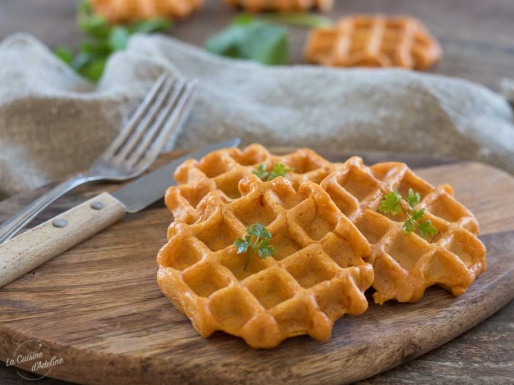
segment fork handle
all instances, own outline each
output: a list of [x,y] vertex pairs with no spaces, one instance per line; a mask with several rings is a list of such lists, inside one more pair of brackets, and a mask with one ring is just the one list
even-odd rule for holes
[[0,245],[13,237],[37,216],[42,211],[61,196],[73,189],[92,180],[90,177],[84,174],[79,174],[61,183],[38,198],[22,210],[6,221],[0,228]]
[[21,276],[106,228],[123,218],[126,212],[126,208],[123,204],[108,193],[103,193],[27,231],[4,244],[0,245],[0,288]]

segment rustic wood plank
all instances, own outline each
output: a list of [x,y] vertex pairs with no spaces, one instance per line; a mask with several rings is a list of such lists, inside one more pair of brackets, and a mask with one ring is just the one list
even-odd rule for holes
[[[67,370],[62,373],[55,370],[51,375],[93,383],[124,381],[131,383],[159,383],[151,374],[157,371],[163,380],[172,372],[180,379],[180,370],[196,370],[209,363],[203,370],[215,368],[226,381],[240,381],[237,370],[230,369],[235,359],[256,364],[239,372],[259,381],[265,380],[251,371],[274,370],[274,378],[283,382],[291,378],[309,383],[323,379],[328,383],[343,383],[344,373],[326,379],[315,372],[318,364],[324,366],[336,349],[341,368],[355,367],[363,354],[370,354],[381,349],[361,349],[376,343],[374,331],[383,339],[379,345],[389,346],[397,340],[406,338],[411,342],[393,354],[393,362],[407,361],[437,345],[429,345],[426,334],[418,332],[427,321],[431,325],[429,339],[433,344],[440,329],[438,307],[447,306],[452,331],[449,338],[479,322],[493,311],[489,301],[493,297],[499,307],[512,298],[514,233],[500,233],[514,228],[513,206],[501,206],[514,191],[514,179],[507,174],[479,164],[461,163],[422,169],[418,172],[435,184],[452,181],[458,197],[474,211],[481,222],[489,252],[487,271],[466,295],[455,299],[440,289],[429,290],[422,302],[410,305],[388,304],[383,307],[372,305],[366,314],[357,318],[345,317],[336,323],[332,340],[326,344],[320,344],[306,337],[293,338],[272,351],[257,354],[238,340],[220,333],[206,341],[198,336],[186,319],[172,308],[154,285],[144,284],[155,280],[154,258],[157,249],[165,240],[165,224],[171,218],[161,204],[126,220],[35,271],[36,278],[28,276],[8,287],[0,298],[0,346],[8,342],[5,325],[31,330],[46,341],[58,341],[61,346],[75,346],[59,352],[73,364],[82,358],[80,351],[94,352],[101,355],[92,360],[100,373],[90,373],[89,364],[85,374]],[[391,371],[361,382],[361,384],[446,383],[463,384],[479,375],[483,384],[507,384],[512,366],[512,336],[509,326],[513,303],[494,317],[501,327],[489,320],[472,331],[431,353]],[[102,186],[92,189],[83,189],[68,201],[63,200],[44,215],[49,216],[97,192]],[[116,357],[120,352],[133,357],[144,357],[148,365],[143,377],[136,369],[141,366],[140,359],[125,361],[122,373],[111,370],[117,366]],[[295,356],[291,371],[285,372],[276,367],[277,363],[286,361]],[[114,240],[127,238],[127,233],[134,242],[129,252]],[[491,207],[479,196],[489,197],[493,189],[500,198]],[[480,359],[494,369],[479,374],[475,364]],[[299,366],[296,350],[314,355]],[[15,203],[27,201],[23,194],[0,206],[0,210]],[[170,328],[183,337],[181,344],[168,339]],[[395,327],[395,341],[387,340],[396,316],[402,319]],[[199,384],[213,379],[198,373],[190,380]],[[14,384],[16,372],[9,368],[2,373]],[[106,352],[114,353],[107,369],[102,363]],[[489,218],[491,209],[501,214],[498,223]],[[55,321],[64,307],[66,323]],[[163,360],[166,370],[159,371],[155,359]],[[372,360],[378,364],[369,371],[384,370],[379,360]],[[57,381],[45,379],[43,384],[62,385]],[[343,351],[354,348],[351,355],[344,356]],[[215,346],[216,357],[207,358]],[[223,366],[215,366],[222,355]],[[376,155],[369,155],[369,159],[382,160]],[[478,180],[482,186],[479,192],[475,186]],[[141,265],[141,259],[148,259],[148,265]],[[23,298],[25,309],[17,305]],[[474,317],[470,317],[466,310],[472,309]],[[479,291],[486,296],[475,296]],[[502,289],[496,287],[502,281]]]

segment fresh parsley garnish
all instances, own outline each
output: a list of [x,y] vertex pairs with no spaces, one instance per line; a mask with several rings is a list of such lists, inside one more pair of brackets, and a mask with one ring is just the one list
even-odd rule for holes
[[[428,237],[428,235],[436,235],[438,231],[432,224],[430,219],[422,223],[423,216],[424,218],[425,209],[416,210],[415,208],[421,199],[420,194],[409,189],[407,198],[405,198],[396,190],[385,195],[379,206],[379,210],[385,213],[396,215],[403,211],[407,218],[403,223],[404,233],[408,235],[412,233],[417,227],[420,235],[424,238]],[[409,211],[405,206],[404,202],[408,204]]]
[[113,52],[124,50],[127,46],[130,36],[136,33],[144,34],[168,30],[172,24],[171,20],[158,18],[122,25],[117,25],[111,26],[102,16],[95,14],[92,5],[86,0],[79,3],[77,14],[77,21],[78,25],[85,35],[85,40],[81,43],[79,52],[76,56],[70,49],[63,47],[57,48],[53,53],[83,76],[95,82],[99,80],[104,70],[108,58]]
[[246,270],[248,266],[251,257],[256,250],[259,258],[264,259],[269,256],[274,256],[276,253],[276,249],[269,242],[272,236],[270,232],[260,222],[246,227],[247,234],[243,238],[239,238],[233,243],[237,248],[237,254],[247,254],[247,258],[243,269]]
[[285,165],[281,163],[274,164],[272,172],[267,172],[266,168],[266,164],[263,163],[256,167],[256,170],[252,171],[252,173],[259,177],[262,181],[270,181],[280,176],[285,177],[288,173],[294,169],[289,168]]

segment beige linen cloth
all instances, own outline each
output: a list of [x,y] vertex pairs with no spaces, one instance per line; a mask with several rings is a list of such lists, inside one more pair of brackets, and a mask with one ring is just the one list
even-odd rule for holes
[[246,144],[257,142],[267,145],[309,146],[320,151],[327,150],[355,151],[372,150],[480,160],[514,172],[514,128],[511,108],[502,97],[483,87],[463,80],[399,70],[348,70],[303,66],[271,68],[254,63],[220,58],[168,37],[158,36],[133,36],[127,50],[113,56],[100,83],[95,86],[83,80],[58,59],[42,44],[30,36],[17,34],[0,43],[0,198],[27,189],[31,189],[86,168],[114,137],[157,77],[165,70],[175,75],[198,79],[196,103],[178,144],[179,148],[195,147],[234,136],[241,136]]

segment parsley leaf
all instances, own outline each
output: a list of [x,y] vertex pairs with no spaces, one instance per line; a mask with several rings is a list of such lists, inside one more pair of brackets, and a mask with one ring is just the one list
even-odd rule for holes
[[263,240],[262,242],[261,240],[258,250],[258,256],[262,259],[264,259],[269,256],[272,256],[276,254],[276,249],[271,244],[270,245],[268,240]]
[[257,166],[256,170],[252,171],[253,174],[257,176],[262,180],[265,180],[269,175],[269,174],[266,170],[266,164],[263,163],[258,166]]
[[271,239],[271,233],[260,223],[256,223],[246,228],[248,233],[248,234],[265,239]]
[[259,19],[275,23],[284,24],[289,24],[298,26],[311,28],[320,27],[329,27],[334,25],[333,21],[326,17],[316,14],[307,13],[301,12],[293,12],[291,13],[264,13],[259,15]]
[[411,234],[415,229],[415,225],[413,220],[412,219],[408,219],[403,223],[404,233],[407,235]]
[[398,192],[395,191],[385,195],[383,200],[381,202],[379,208],[379,210],[385,213],[391,213],[392,215],[396,215],[400,213],[401,212],[401,208],[400,204],[401,196]]
[[237,248],[237,253],[239,254],[243,253],[247,251],[249,246],[250,246],[250,241],[249,236],[245,236],[244,240],[240,238],[235,241],[235,243],[234,243]]
[[436,235],[437,233],[437,229],[432,225],[431,220],[427,220],[426,222],[418,224],[418,228],[421,236],[425,238],[429,235]]
[[280,163],[276,163],[274,166],[273,170],[269,175],[267,180],[270,181],[280,176],[284,177],[286,176],[288,172],[293,171],[293,169],[289,168],[285,165]]
[[421,198],[419,193],[415,192],[410,188],[409,189],[408,194],[407,201],[412,211],[416,205],[419,204]]
[[260,259],[264,259],[269,256],[273,256],[277,253],[275,247],[270,244],[271,234],[265,227],[265,226],[259,223],[256,223],[246,227],[247,234],[243,238],[239,238],[233,243],[237,248],[237,254],[247,254],[247,258],[243,269],[246,270],[252,255],[256,250]]
[[261,164],[257,166],[256,170],[252,171],[253,174],[258,176],[261,180],[266,181],[270,181],[280,176],[285,177],[289,171],[293,171],[293,169],[289,168],[286,165],[279,163],[274,164],[273,169],[270,173],[266,171],[266,164]]
[[423,219],[425,209],[423,208],[419,210],[413,210],[411,214],[413,220],[414,220],[418,221]]
[[[432,224],[431,220],[421,222],[425,214],[425,207],[417,210],[415,208],[421,200],[420,194],[409,189],[407,198],[402,197],[400,193],[396,190],[385,195],[379,206],[379,210],[385,213],[391,213],[393,216],[403,212],[407,217],[403,224],[404,232],[407,235],[411,234],[417,227],[421,237],[426,238],[430,235],[436,235],[438,231]],[[406,202],[409,210],[408,211],[403,202]]]
[[288,45],[287,32],[285,28],[272,24],[265,21],[256,19],[248,15],[244,14],[234,20],[232,24],[220,33],[214,35],[207,40],[204,47],[211,52],[223,56],[234,58],[250,60],[269,65],[278,65],[285,64],[288,59],[289,49]]

